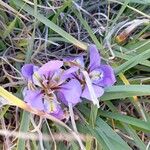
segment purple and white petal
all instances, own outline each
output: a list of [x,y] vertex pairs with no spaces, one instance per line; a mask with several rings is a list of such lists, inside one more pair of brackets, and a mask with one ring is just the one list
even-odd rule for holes
[[88,69],[91,71],[96,68],[100,66],[101,60],[100,55],[98,51],[98,50],[94,44],[90,44],[92,45],[89,45],[89,49],[90,61]]
[[100,69],[102,73],[102,77],[101,78],[97,84],[98,85],[103,87],[112,86],[116,81],[115,75],[113,70],[111,66],[107,65],[101,65],[99,69]]
[[[93,86],[94,91],[97,98],[101,97],[104,93],[104,89],[101,87],[93,84],[92,86]],[[92,101],[91,98],[90,92],[88,87],[86,86],[88,85],[86,85],[82,93],[81,97],[85,98],[91,101]]]
[[58,96],[63,103],[67,105],[69,104],[67,103],[72,103],[70,104],[75,105],[81,101],[80,97],[82,92],[81,85],[79,81],[75,79],[71,79],[69,82],[61,86],[61,88],[58,92]]
[[64,113],[61,107],[59,106],[61,105],[57,105],[57,111],[56,111],[52,113],[49,113],[52,115],[57,118],[61,120],[64,119]]
[[39,110],[44,110],[43,101],[42,102],[43,94],[42,95],[41,90],[29,90],[25,89],[23,93],[24,93],[24,101],[28,103],[27,104],[34,108],[38,109]]
[[55,99],[51,101],[45,100],[44,101],[44,111],[48,113],[61,120],[63,119],[64,115],[63,111],[59,103],[58,103]]

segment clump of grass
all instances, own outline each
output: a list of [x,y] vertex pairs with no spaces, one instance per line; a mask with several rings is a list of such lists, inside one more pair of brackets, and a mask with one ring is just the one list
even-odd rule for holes
[[[150,17],[148,8],[150,4],[148,1],[131,0],[129,1],[117,1],[113,0],[109,1],[73,1],[69,0],[65,1],[42,1],[14,0],[7,2],[1,1],[0,4],[0,59],[0,85],[0,98],[1,106],[0,123],[1,127],[0,132],[1,138],[0,149],[76,149],[84,149],[82,142],[87,150],[94,149],[114,150],[119,149],[135,149],[148,150],[150,146],[149,137],[150,128],[149,124],[150,120],[149,114],[150,110],[149,100],[150,90],[149,82],[150,62],[149,63],[150,53],[149,47],[150,43],[149,36],[144,36],[150,32]],[[22,89],[25,84],[21,74],[20,69],[23,64],[31,62],[37,64],[42,64],[52,59],[56,58],[60,59],[66,56],[76,56],[82,52],[85,56],[87,52],[87,44],[94,43],[99,49],[104,61],[105,61],[113,66],[117,77],[117,82],[115,86],[106,88],[105,93],[100,99],[100,108],[98,109],[94,106],[90,105],[85,102],[80,104],[70,112],[75,116],[65,122],[59,122],[53,118],[39,113],[31,108],[24,109],[24,107],[19,108],[23,102],[19,99],[22,99]],[[74,124],[74,129],[80,133],[77,133],[72,130],[71,120]],[[15,99],[17,103],[11,103]]]

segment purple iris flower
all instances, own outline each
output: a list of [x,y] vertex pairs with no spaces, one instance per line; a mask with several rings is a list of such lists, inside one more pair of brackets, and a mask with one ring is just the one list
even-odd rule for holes
[[95,45],[90,45],[89,47],[90,59],[90,63],[88,67],[88,72],[92,81],[92,83],[99,86],[104,87],[112,86],[116,81],[116,80],[113,69],[112,68],[110,65],[107,65],[101,64],[101,58]]
[[64,114],[60,104],[60,101],[67,105],[70,103],[75,106],[79,101],[80,103],[80,98],[82,91],[81,86],[79,81],[75,79],[67,79],[69,74],[75,71],[74,69],[68,69],[66,71],[60,68],[63,66],[63,62],[58,60],[54,60],[48,62],[42,66],[40,67],[35,66],[32,64],[27,64],[22,67],[22,73],[28,82],[28,86],[24,91],[24,100],[31,106],[39,110],[41,110],[51,114],[52,115],[60,119],[64,119]]
[[[95,99],[102,96],[104,92],[104,89],[102,88],[107,87],[113,85],[116,81],[113,69],[112,68],[110,65],[107,65],[101,64],[101,58],[99,53],[95,45],[90,45],[89,47],[89,51],[90,61],[88,67],[85,67],[83,56],[76,57],[74,58],[68,58],[64,61],[66,62],[68,61],[69,66],[73,67],[74,68],[75,66],[79,68],[78,69],[74,74],[73,72],[71,76],[70,74],[70,77],[78,79],[82,85],[82,93],[81,97],[91,100],[92,98],[90,88],[93,88],[94,96],[95,94]],[[84,74],[82,70],[86,70],[86,75]],[[95,104],[97,103],[92,100]],[[87,82],[84,80],[88,80]],[[88,82],[90,83],[87,83]]]

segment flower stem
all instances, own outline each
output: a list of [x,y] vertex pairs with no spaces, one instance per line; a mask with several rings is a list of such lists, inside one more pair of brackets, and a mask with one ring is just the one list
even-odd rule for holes
[[78,140],[78,142],[80,146],[81,150],[85,150],[85,146],[83,145],[82,141],[78,135],[78,133],[75,121],[74,116],[72,105],[73,104],[69,103],[69,109],[71,120],[72,125],[73,129],[77,134],[75,135],[77,140]]

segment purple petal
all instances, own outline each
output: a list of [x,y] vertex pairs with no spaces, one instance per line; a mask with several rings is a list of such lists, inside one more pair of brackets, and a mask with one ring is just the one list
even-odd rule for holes
[[111,66],[107,65],[101,65],[100,70],[101,70],[103,74],[101,79],[99,80],[98,85],[104,87],[110,86],[114,84],[116,81],[115,75],[113,70]]
[[91,71],[96,68],[100,66],[101,60],[100,55],[95,45],[91,44],[89,47],[90,61],[89,67],[90,71]]
[[32,80],[32,76],[34,72],[35,71],[39,68],[38,67],[33,65],[34,64],[26,64],[22,67],[21,71],[23,76],[28,80]]
[[56,111],[50,114],[57,118],[61,120],[64,119],[64,113],[61,107],[60,106],[59,104],[57,107],[57,111]]
[[53,61],[50,61],[45,64],[41,67],[39,69],[37,72],[39,75],[47,75],[52,71],[53,71],[57,70],[63,66],[63,61],[55,60],[51,60]]
[[[104,92],[103,88],[99,86],[93,84],[93,88],[96,96],[98,98],[102,96]],[[81,96],[81,97],[86,98],[86,99],[91,100],[91,96],[88,88],[87,85],[86,85]]]
[[72,67],[64,71],[64,73],[63,73],[61,78],[65,80],[68,78],[74,78],[74,76],[77,70],[78,72],[79,68],[75,66]]
[[41,90],[25,90],[24,93],[24,101],[28,103],[30,106],[35,108],[39,110],[44,110],[42,99],[43,98],[43,94],[41,94]]
[[[48,113],[61,120],[63,119],[64,115],[63,111],[59,104],[56,100],[53,100],[52,102],[45,100],[44,103],[44,111]],[[53,109],[55,110],[51,111],[53,110],[49,110],[51,109],[51,105],[53,105]]]
[[79,102],[81,101],[80,98],[82,91],[81,86],[79,81],[75,79],[70,80],[68,83],[67,83],[61,87],[60,91],[58,92],[58,96],[62,102],[66,104],[67,105],[69,103],[73,103],[71,104],[75,105]]

